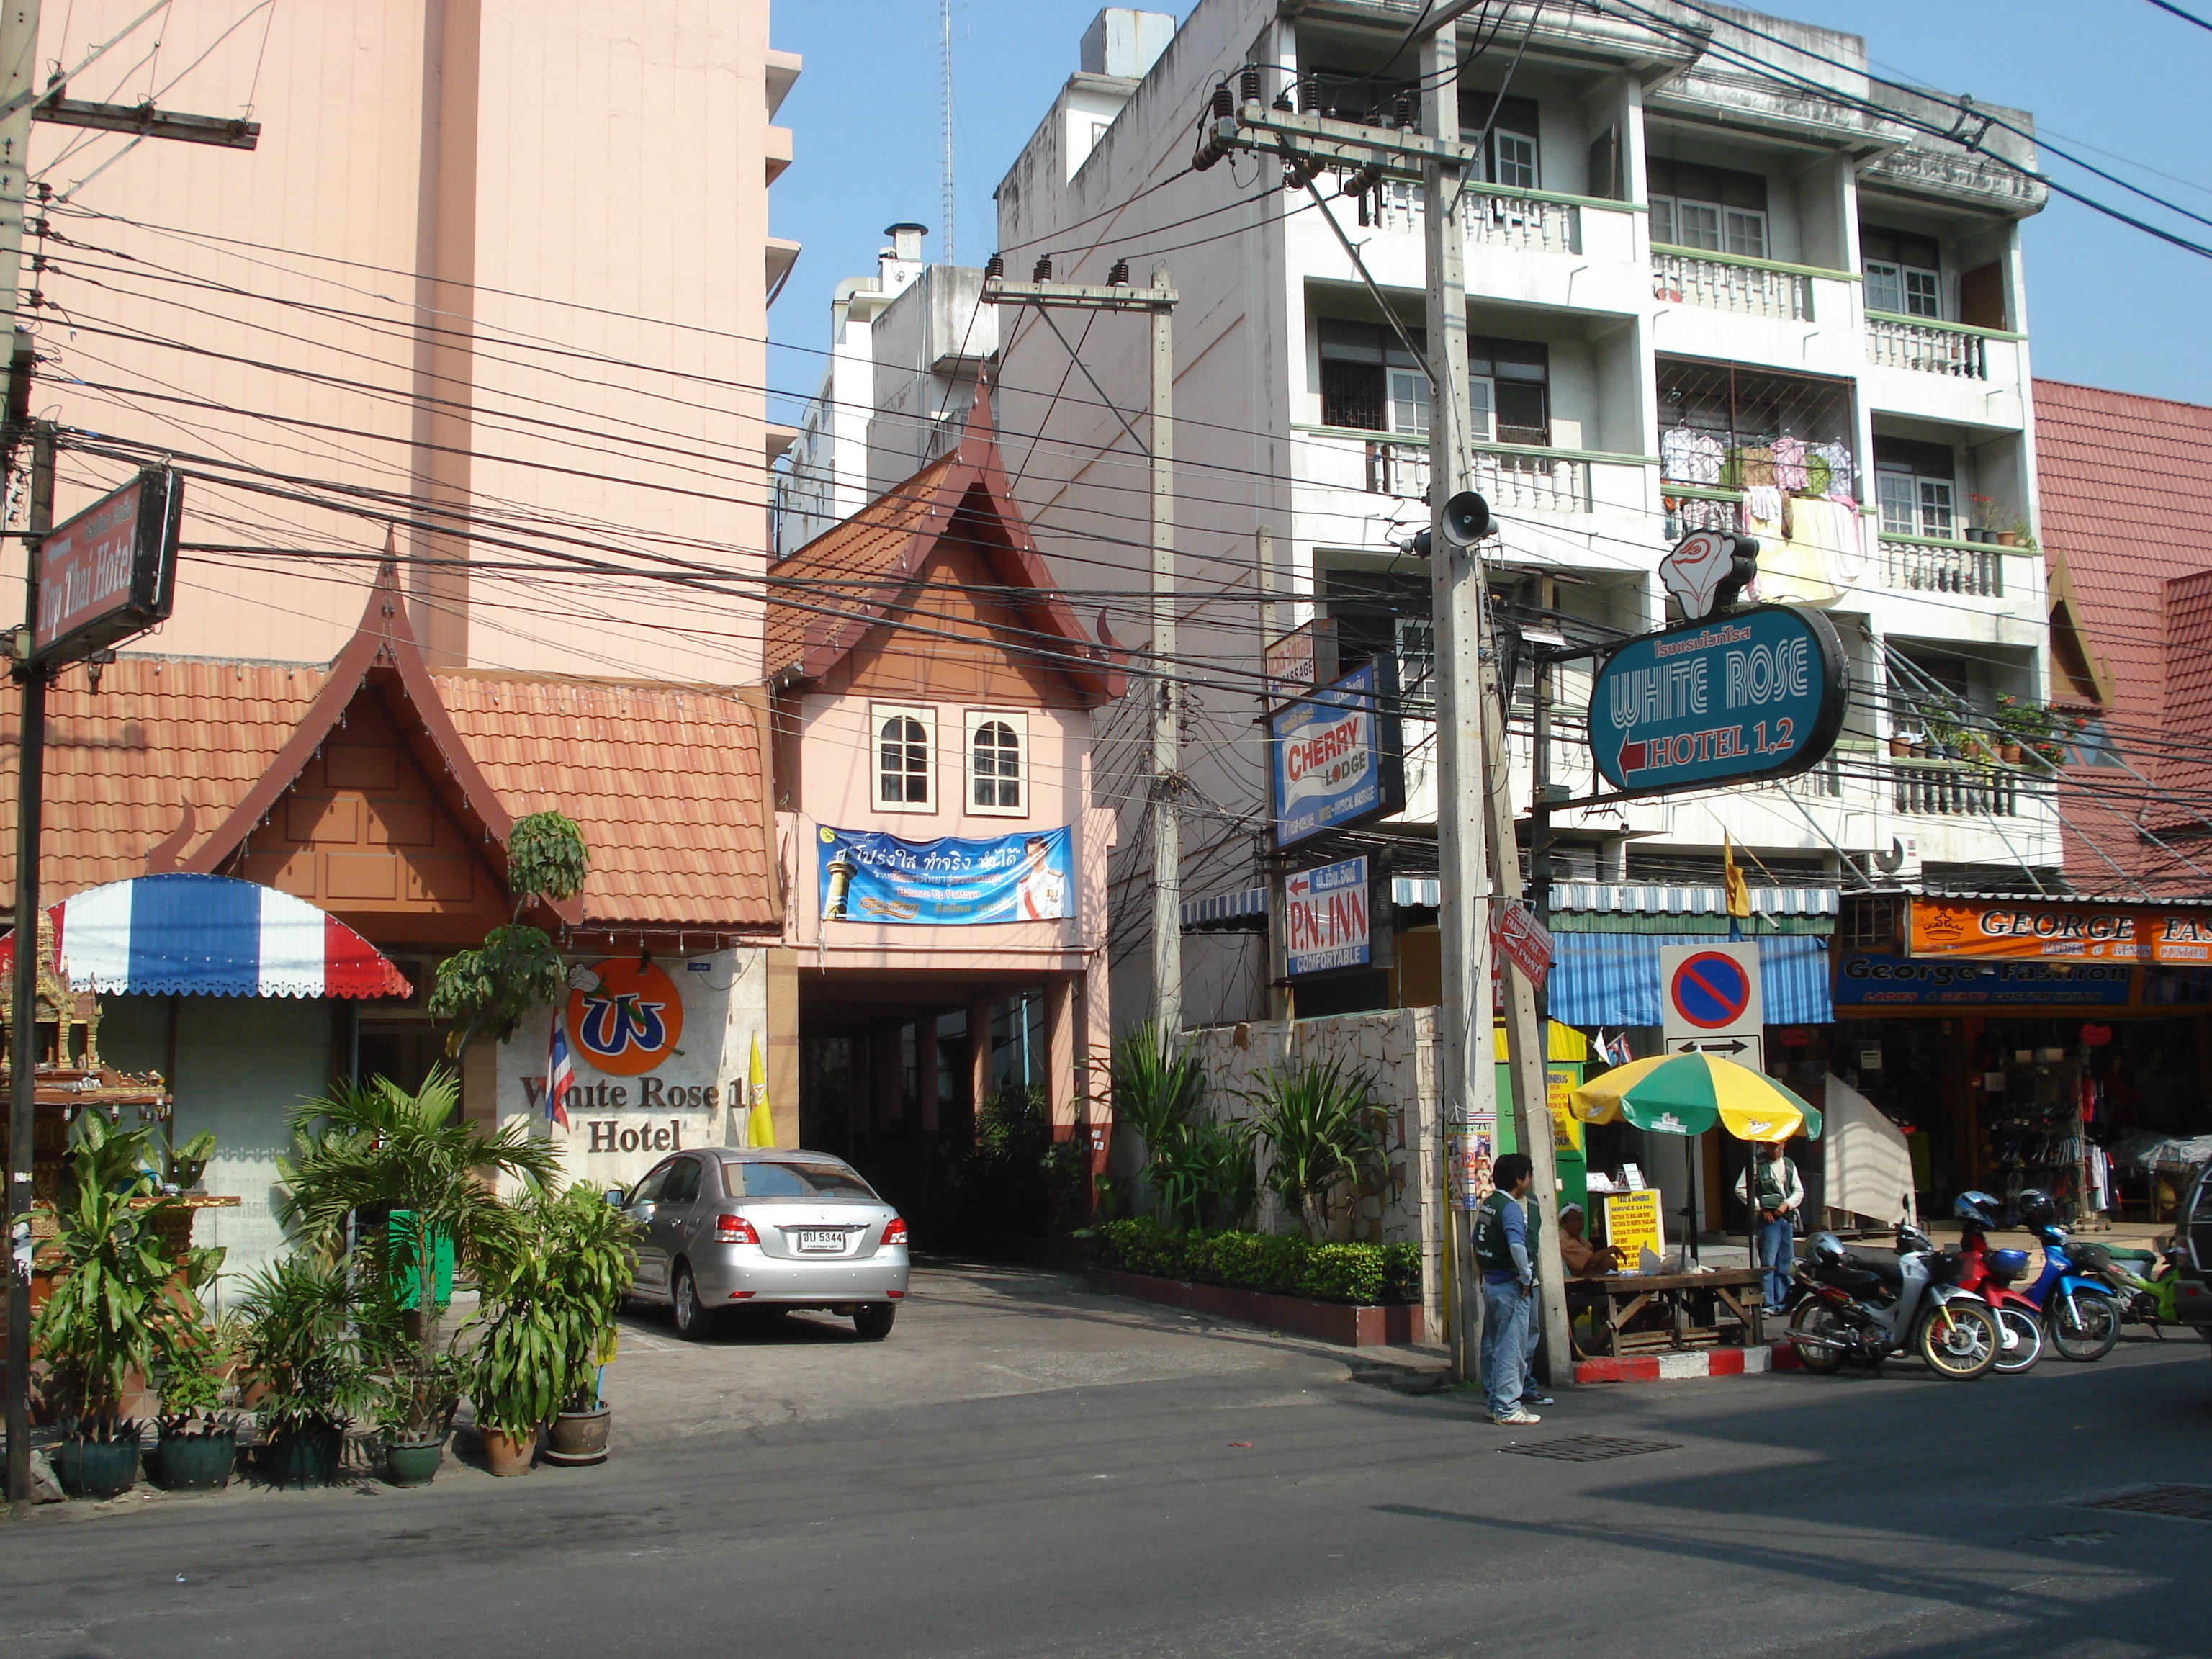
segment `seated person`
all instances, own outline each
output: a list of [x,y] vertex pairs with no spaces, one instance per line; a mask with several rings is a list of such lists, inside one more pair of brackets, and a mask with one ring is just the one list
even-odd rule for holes
[[1610,1247],[1592,1245],[1584,1237],[1585,1215],[1582,1206],[1570,1203],[1560,1210],[1559,1224],[1560,1255],[1566,1272],[1573,1277],[1595,1278],[1615,1273],[1619,1267],[1619,1255]]

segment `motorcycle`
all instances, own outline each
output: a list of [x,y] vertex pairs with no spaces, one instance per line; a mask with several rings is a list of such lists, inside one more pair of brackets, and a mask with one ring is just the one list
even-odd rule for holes
[[1814,1233],[1798,1274],[1809,1292],[1791,1316],[1790,1332],[1802,1365],[1814,1372],[1832,1372],[1852,1359],[1878,1371],[1882,1360],[1900,1353],[1916,1353],[1940,1378],[1970,1381],[1990,1370],[2005,1347],[1998,1319],[1981,1297],[1960,1287],[1963,1258],[1938,1253],[1929,1240],[1910,1224],[1899,1227],[1896,1259],[1863,1258],[1849,1253],[1832,1232]]
[[2166,1325],[2181,1325],[2177,1302],[2179,1265],[2179,1245],[2173,1238],[2166,1237],[2154,1249],[2116,1249],[2094,1243],[2071,1246],[2075,1267],[2106,1284],[2120,1301],[2124,1321],[2148,1324],[2154,1336],[2162,1340]]
[[2041,1189],[2024,1189],[2014,1200],[2015,1216],[2043,1247],[2044,1267],[2037,1280],[2022,1292],[2039,1310],[2052,1347],[2063,1358],[2084,1364],[2104,1358],[2117,1344],[2121,1321],[2121,1304],[2103,1282],[2075,1268],[2069,1234],[2058,1224],[2056,1205]]
[[1957,1198],[1953,1207],[1961,1224],[1961,1243],[1958,1253],[1965,1265],[1958,1280],[1961,1288],[1982,1296],[1999,1319],[2003,1346],[1994,1369],[2007,1374],[2022,1374],[2039,1363],[2044,1346],[2043,1322],[2039,1309],[2014,1286],[2028,1268],[2027,1253],[2014,1249],[1989,1249],[1986,1233],[1998,1225],[2002,1206],[1991,1194],[1971,1190]]

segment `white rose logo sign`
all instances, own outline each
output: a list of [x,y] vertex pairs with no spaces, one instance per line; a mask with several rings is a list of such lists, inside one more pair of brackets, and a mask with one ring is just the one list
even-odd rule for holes
[[1310,698],[1287,706],[1270,717],[1276,845],[1284,848],[1329,830],[1351,827],[1403,809],[1402,765],[1395,662],[1377,658]]

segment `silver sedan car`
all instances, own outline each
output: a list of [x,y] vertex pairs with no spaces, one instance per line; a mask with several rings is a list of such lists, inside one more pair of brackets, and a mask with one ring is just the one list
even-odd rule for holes
[[711,1148],[672,1154],[627,1192],[607,1194],[639,1226],[631,1289],[634,1298],[670,1305],[678,1334],[693,1340],[723,1310],[761,1306],[818,1309],[852,1317],[860,1339],[878,1341],[888,1334],[909,1283],[906,1224],[848,1164],[828,1154],[765,1149]]

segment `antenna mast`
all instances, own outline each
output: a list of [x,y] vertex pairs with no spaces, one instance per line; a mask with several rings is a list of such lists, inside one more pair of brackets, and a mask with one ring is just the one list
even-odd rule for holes
[[951,52],[951,0],[939,0],[940,34],[941,177],[943,242],[942,257],[946,264],[956,264],[953,100]]

